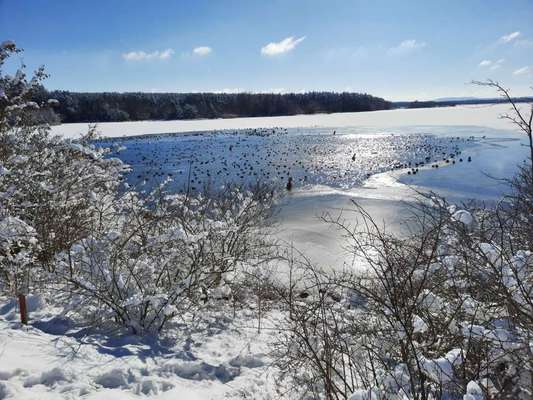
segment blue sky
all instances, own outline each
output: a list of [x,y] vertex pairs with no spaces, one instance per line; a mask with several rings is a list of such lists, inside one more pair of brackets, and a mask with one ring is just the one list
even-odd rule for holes
[[474,79],[493,78],[506,84],[517,95],[532,95],[533,72],[533,0],[388,0],[322,0],[238,0],[184,1],[142,0],[0,0],[0,40],[11,39],[26,50],[21,59],[31,68],[44,64],[51,75],[46,85],[49,89],[86,91],[243,91],[293,92],[322,90],[367,92],[393,100],[408,100],[458,96],[492,96],[490,92],[467,84]]

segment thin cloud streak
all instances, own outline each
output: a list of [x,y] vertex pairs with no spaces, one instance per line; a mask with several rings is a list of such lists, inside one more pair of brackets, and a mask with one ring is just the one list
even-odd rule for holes
[[503,36],[498,40],[503,43],[508,43],[518,38],[521,34],[519,31],[516,31]]
[[394,47],[389,48],[388,53],[391,55],[404,55],[409,54],[422,49],[426,47],[427,43],[415,40],[416,39],[409,39],[403,41],[398,45]]
[[296,39],[292,36],[284,39],[278,42],[273,42],[269,43],[261,48],[261,54],[267,56],[274,56],[282,54],[287,53],[295,49],[296,46],[305,40],[305,36]]
[[479,63],[479,67],[486,68],[488,67],[491,70],[496,70],[500,68],[501,66],[505,61],[505,59],[499,59],[495,61],[489,60],[483,60]]
[[525,75],[529,73],[530,72],[530,68],[527,66],[520,68],[514,71],[513,70],[513,75],[519,76],[521,75]]
[[157,50],[153,52],[149,53],[142,51],[133,51],[126,53],[122,54],[123,59],[130,61],[138,61],[161,60],[165,60],[171,58],[174,53],[174,50],[170,48],[160,51]]

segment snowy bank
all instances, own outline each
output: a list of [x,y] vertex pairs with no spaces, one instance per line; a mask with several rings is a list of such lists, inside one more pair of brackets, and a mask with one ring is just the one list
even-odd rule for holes
[[[381,128],[420,125],[426,126],[437,125],[462,126],[468,125],[477,126],[485,126],[497,129],[510,129],[509,123],[498,118],[500,114],[508,111],[509,107],[503,103],[495,105],[486,105],[445,107],[425,109],[399,109],[367,112],[301,115],[274,117],[265,117],[222,119],[191,120],[154,121],[104,122],[98,124],[98,129],[104,137],[121,137],[151,134],[238,129],[280,127],[286,128],[335,127],[344,127],[351,126]],[[66,137],[75,138],[88,131],[89,123],[71,123],[52,127],[52,133]]]

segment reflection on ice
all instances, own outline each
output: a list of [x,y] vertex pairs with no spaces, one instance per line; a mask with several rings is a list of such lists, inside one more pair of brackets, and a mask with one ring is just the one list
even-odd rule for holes
[[339,235],[317,217],[326,212],[343,215],[349,219],[354,217],[352,200],[356,200],[378,221],[386,224],[392,231],[399,231],[406,212],[405,200],[411,199],[417,189],[434,191],[447,196],[452,201],[474,198],[481,200],[494,199],[504,193],[505,187],[492,177],[509,177],[527,155],[518,135],[511,132],[473,126],[417,126],[381,131],[357,127],[333,128],[278,128],[207,132],[190,134],[148,136],[102,141],[101,145],[127,148],[114,154],[133,167],[128,179],[129,183],[148,189],[168,178],[174,179],[169,189],[177,191],[200,190],[207,185],[215,187],[229,183],[246,184],[259,180],[268,181],[284,189],[289,176],[293,178],[294,189],[280,204],[277,220],[280,224],[278,238],[304,252],[314,262],[322,266],[350,267],[354,261],[344,250],[345,243]]
[[[331,129],[316,128],[312,129],[276,129],[228,131],[186,135],[164,135],[125,139],[119,144],[126,149],[112,155],[119,157],[134,169],[127,179],[134,186],[143,185],[148,188],[169,178],[173,181],[170,188],[175,191],[200,191],[207,187],[215,189],[230,183],[245,186],[259,181],[266,182],[278,187],[284,187],[291,177],[294,189],[323,185],[346,190],[358,186],[373,174],[398,169],[409,169],[409,174],[415,174],[425,165],[459,161],[461,152],[479,146],[483,139],[472,136],[440,136],[421,133],[402,134],[384,133],[372,135],[358,135],[351,133],[349,129],[341,130],[334,136]],[[111,141],[103,141],[101,145],[112,145]]]

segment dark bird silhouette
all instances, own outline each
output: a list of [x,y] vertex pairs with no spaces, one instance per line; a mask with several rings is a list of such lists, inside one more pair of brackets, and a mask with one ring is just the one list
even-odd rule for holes
[[286,189],[289,191],[291,191],[293,186],[292,180],[293,178],[289,176],[288,179],[287,186],[286,184]]

